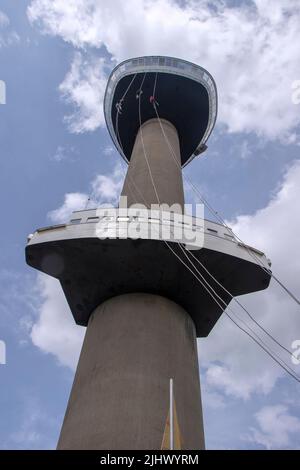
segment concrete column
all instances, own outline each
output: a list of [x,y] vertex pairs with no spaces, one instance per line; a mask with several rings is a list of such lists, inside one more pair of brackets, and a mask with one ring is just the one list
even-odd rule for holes
[[195,329],[190,316],[177,304],[161,296],[140,293],[117,296],[103,303],[93,312],[88,325],[57,449],[89,449],[108,450],[129,449],[156,450],[161,448],[164,432],[169,410],[169,379],[174,378],[174,396],[182,445],[182,449],[204,449],[204,439]]
[[144,153],[142,139],[144,144],[147,157],[160,202],[170,205],[175,204],[179,204],[179,209],[175,208],[175,212],[181,212],[184,205],[184,198],[179,140],[176,128],[168,121],[160,119],[165,133],[173,149],[173,157],[161,129],[158,119],[152,119],[145,122],[141,127],[137,134],[121,196],[127,195],[128,206],[137,203],[146,204],[149,208],[151,204],[158,204],[158,202],[150,176],[149,170]]

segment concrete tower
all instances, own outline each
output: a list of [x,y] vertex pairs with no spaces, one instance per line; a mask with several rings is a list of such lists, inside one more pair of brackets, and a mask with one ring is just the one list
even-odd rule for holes
[[[75,211],[69,223],[39,229],[30,237],[26,249],[26,262],[37,269],[57,278],[60,282],[76,323],[87,327],[86,333],[58,444],[58,449],[165,449],[169,412],[169,379],[174,379],[174,414],[176,418],[176,432],[175,449],[204,449],[204,438],[196,338],[208,335],[223,311],[185,265],[182,250],[193,250],[193,254],[233,296],[265,289],[270,281],[268,261],[263,253],[239,243],[225,226],[199,218],[180,219],[185,206],[181,168],[206,149],[206,142],[214,126],[217,113],[217,94],[214,80],[203,68],[179,59],[155,56],[127,60],[114,69],[109,79],[104,102],[106,123],[115,146],[129,165],[121,196],[127,196],[128,210],[122,204],[116,208]],[[219,286],[213,286],[226,306],[232,298]],[[152,208],[153,204],[168,204],[172,209]],[[185,229],[178,237],[178,226]]]

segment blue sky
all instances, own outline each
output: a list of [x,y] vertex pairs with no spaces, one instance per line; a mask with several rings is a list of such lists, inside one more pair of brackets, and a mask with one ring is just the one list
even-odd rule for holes
[[[69,211],[84,207],[88,194],[92,191],[97,202],[115,201],[122,184],[122,166],[104,125],[102,110],[103,94],[109,71],[119,61],[138,55],[165,54],[191,60],[207,68],[215,78],[219,93],[219,118],[205,154],[191,163],[185,171],[208,199],[244,240],[265,251],[272,260],[274,271],[299,295],[300,260],[299,221],[300,176],[299,145],[300,106],[292,101],[292,83],[299,79],[300,12],[296,1],[274,1],[270,12],[267,1],[219,2],[202,0],[191,2],[143,1],[114,2],[43,0],[22,1],[0,0],[0,79],[6,83],[6,105],[0,105],[0,186],[2,205],[0,268],[0,339],[6,343],[7,365],[0,365],[0,447],[24,449],[55,448],[69,393],[84,330],[74,325],[59,287],[52,279],[39,276],[25,264],[24,253],[26,238],[35,228],[68,219]],[[198,341],[207,448],[299,448],[300,420],[299,384],[287,377],[223,317],[208,338]],[[293,340],[300,339],[300,310],[273,282],[268,291],[241,299],[258,319],[290,348]],[[193,196],[186,187],[187,201],[193,201]]]

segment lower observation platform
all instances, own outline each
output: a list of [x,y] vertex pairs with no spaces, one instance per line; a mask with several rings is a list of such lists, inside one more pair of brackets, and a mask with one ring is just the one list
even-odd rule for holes
[[[270,263],[262,252],[238,243],[224,226],[206,220],[193,218],[192,224],[186,227],[185,235],[179,240],[174,237],[176,221],[160,219],[157,211],[145,210],[134,216],[134,209],[128,209],[129,216],[124,216],[124,209],[109,208],[73,212],[70,223],[38,229],[34,234],[29,236],[26,251],[26,260],[29,265],[59,280],[63,289],[76,323],[85,327],[93,311],[103,302],[115,296],[130,293],[146,293],[160,295],[170,299],[183,307],[190,315],[195,323],[197,337],[204,337],[208,335],[225,308],[220,308],[193,275],[167,246],[166,241],[180,258],[188,265],[188,260],[180,249],[179,242],[185,245],[187,255],[191,249],[193,254],[226,289],[234,296],[245,294],[265,289],[269,285],[270,275],[250,256],[251,251],[269,272]],[[192,258],[200,271],[227,305],[232,299],[223,289],[212,281],[202,267]],[[139,238],[132,237],[129,227],[134,222],[139,228]],[[190,242],[192,232],[197,233],[197,243]],[[164,227],[170,228],[170,233],[166,235],[161,232]],[[152,233],[149,239],[149,225]]]

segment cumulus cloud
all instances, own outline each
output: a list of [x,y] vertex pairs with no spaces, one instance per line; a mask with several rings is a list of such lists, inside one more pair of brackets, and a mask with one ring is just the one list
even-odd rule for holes
[[117,163],[110,174],[107,175],[98,173],[91,183],[91,190],[90,194],[76,192],[65,194],[63,203],[60,207],[49,212],[48,215],[49,219],[54,223],[63,223],[68,222],[73,211],[85,209],[87,205],[90,207],[98,207],[107,203],[113,205],[117,204],[124,177],[122,169],[121,163]]
[[100,202],[109,202],[113,204],[116,204],[118,200],[123,183],[124,176],[124,172],[122,169],[121,163],[118,163],[115,167],[111,175],[106,175],[100,174],[96,176],[92,183],[92,194],[95,200]]
[[[241,216],[230,224],[234,231],[245,242],[262,250],[272,259],[274,273],[281,279],[299,296],[300,260],[300,251],[299,236],[300,224],[295,212],[300,196],[300,163],[296,162],[287,171],[281,184],[266,207],[258,211],[253,215]],[[266,394],[270,392],[278,379],[283,376],[283,371],[276,365],[247,337],[234,326],[227,317],[223,315],[207,339],[199,340],[200,346],[200,360],[205,369],[204,378],[210,388],[231,396],[248,399],[252,393],[258,392]],[[292,342],[300,336],[300,323],[299,306],[272,280],[270,287],[264,291],[242,297],[239,300],[245,305],[255,318],[287,347],[291,349]],[[239,316],[251,324],[249,318],[231,302],[230,306],[237,312]],[[291,358],[283,352],[281,356],[293,368]],[[300,375],[299,367],[294,367],[295,372]],[[263,334],[263,338],[271,346],[270,341]],[[272,345],[273,351],[278,352],[278,348]],[[255,332],[260,331],[255,327]]]
[[66,157],[65,150],[63,146],[58,146],[55,153],[52,158],[54,161],[59,162],[60,162],[66,159]]
[[[278,405],[268,406],[264,407],[255,414],[255,418],[259,427],[251,428],[251,433],[248,435],[247,440],[261,445],[267,449],[278,449],[295,447],[293,445],[293,441],[295,438],[300,432],[300,420],[296,417],[290,414],[288,408],[282,404]],[[299,444],[295,446],[299,449]],[[299,440],[296,437],[296,442]]]
[[10,22],[8,17],[4,12],[0,11],[0,27],[8,26]]
[[[190,60],[207,68],[215,77],[219,93],[219,121],[230,132],[251,132],[268,139],[280,139],[286,142],[294,142],[298,140],[297,130],[300,120],[299,108],[291,102],[291,83],[300,77],[299,56],[300,31],[299,27],[300,13],[298,0],[274,0],[271,6],[263,0],[254,0],[233,6],[223,2],[208,0],[187,1],[183,3],[160,0],[97,1],[93,0],[32,0],[28,10],[28,16],[32,24],[37,25],[43,33],[61,37],[65,41],[82,50],[105,47],[114,63],[134,56],[156,54],[165,54]],[[100,112],[105,82],[102,75],[103,63],[95,62],[93,67],[84,63],[78,52],[61,89],[78,108],[78,114],[70,127],[75,131],[92,130],[104,123]],[[99,101],[93,103],[94,97]]]
[[78,133],[95,130],[99,126],[104,124],[103,105],[103,100],[107,79],[105,72],[105,63],[104,59],[91,56],[83,56],[81,52],[76,52],[70,69],[63,81],[60,85],[59,89],[64,99],[73,106],[74,111],[65,118],[71,132]]
[[38,318],[34,324],[31,331],[31,338],[34,345],[40,348],[43,352],[52,354],[58,359],[59,363],[74,369],[77,364],[80,350],[84,335],[85,328],[76,325],[71,313],[59,282],[53,278],[43,274],[38,274],[37,281],[37,285],[41,300]]
[[64,223],[68,222],[72,212],[76,210],[80,210],[84,209],[87,203],[88,198],[88,194],[75,192],[73,193],[69,193],[65,194],[63,203],[60,207],[49,212],[48,215],[49,219],[54,223]]
[[67,147],[61,146],[63,145],[58,145],[54,154],[50,157],[52,161],[54,161],[58,163],[63,162],[73,162],[77,159],[77,155],[78,153],[75,147],[73,146]]
[[55,440],[51,438],[51,435],[57,426],[56,418],[47,414],[37,399],[33,395],[28,396],[26,393],[22,398],[24,408],[22,411],[21,415],[18,416],[19,420],[18,427],[16,431],[7,436],[7,440],[3,442],[4,449],[14,449],[18,450],[24,449],[29,450],[55,448]]
[[3,47],[12,45],[18,43],[20,40],[20,38],[16,31],[12,30],[10,26],[10,20],[8,16],[3,12],[0,9],[0,48]]

